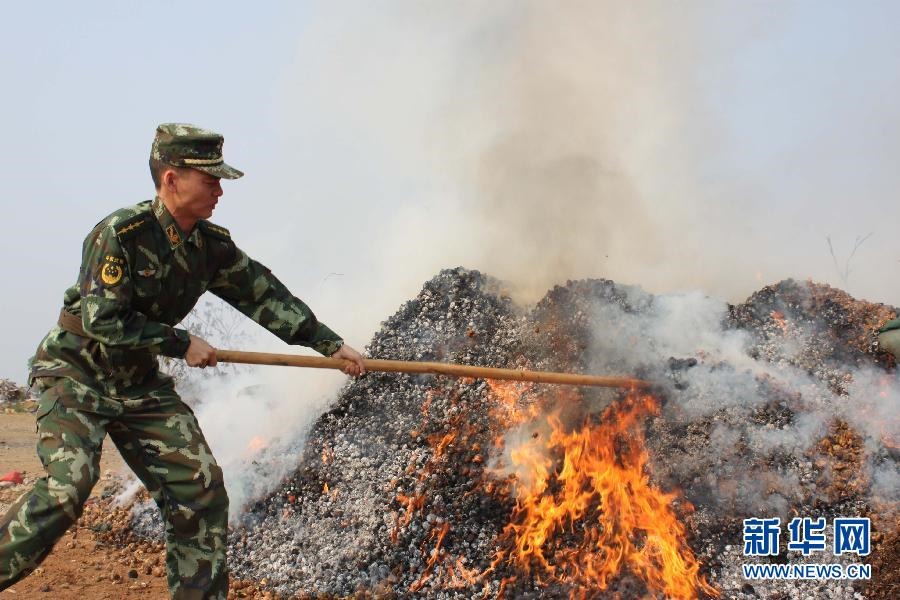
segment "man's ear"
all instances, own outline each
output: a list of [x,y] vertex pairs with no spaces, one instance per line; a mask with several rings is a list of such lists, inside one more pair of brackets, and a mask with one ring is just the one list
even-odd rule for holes
[[172,192],[176,191],[176,184],[178,176],[177,172],[173,169],[165,169],[162,176],[162,187]]

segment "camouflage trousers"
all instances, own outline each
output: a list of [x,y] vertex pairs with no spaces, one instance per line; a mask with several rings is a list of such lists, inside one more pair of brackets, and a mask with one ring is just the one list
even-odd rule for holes
[[171,381],[134,398],[111,398],[69,378],[39,379],[38,438],[37,451],[47,473],[0,518],[0,591],[12,585],[35,569],[59,538],[77,520],[98,477],[102,442],[108,433],[129,466],[142,481],[161,510],[166,527],[168,585],[173,599],[227,598],[226,544],[228,501],[221,470],[212,455],[192,411],[180,400]]

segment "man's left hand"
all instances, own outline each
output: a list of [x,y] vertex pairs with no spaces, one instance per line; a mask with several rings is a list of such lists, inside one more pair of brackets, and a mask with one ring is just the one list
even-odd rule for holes
[[344,359],[349,361],[342,370],[346,374],[358,377],[366,373],[363,356],[350,346],[344,344],[338,351],[331,355],[331,358]]

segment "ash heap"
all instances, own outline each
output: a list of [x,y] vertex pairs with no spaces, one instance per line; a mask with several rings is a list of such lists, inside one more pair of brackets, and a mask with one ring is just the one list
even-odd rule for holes
[[[874,330],[897,312],[891,307],[859,301],[832,287],[790,280],[765,288],[737,307],[696,294],[654,295],[606,280],[582,280],[553,288],[532,310],[519,309],[504,295],[501,284],[476,271],[455,269],[442,271],[385,323],[368,346],[369,357],[641,377],[655,384],[652,393],[375,373],[345,385],[332,410],[319,418],[308,435],[302,462],[278,490],[252,506],[230,538],[230,564],[235,578],[261,580],[280,595],[298,597],[471,598],[894,598],[898,583],[898,457],[900,389],[892,357],[878,351]],[[743,556],[742,519],[779,517],[785,525],[794,517],[871,517],[873,552],[868,556],[808,555],[787,550],[784,531],[778,556]],[[871,581],[773,581],[744,579],[740,564],[745,563],[866,562],[874,568]]]

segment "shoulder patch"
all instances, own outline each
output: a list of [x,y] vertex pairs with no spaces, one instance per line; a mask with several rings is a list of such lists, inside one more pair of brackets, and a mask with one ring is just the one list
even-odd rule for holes
[[146,227],[151,224],[153,219],[149,213],[142,213],[116,223],[115,228],[116,236],[121,240],[129,239]]
[[126,265],[125,261],[121,258],[109,255],[105,255],[104,262],[101,272],[101,279],[107,286],[113,286],[120,282],[123,275]]
[[213,237],[227,241],[231,241],[230,232],[224,228],[213,224],[202,219],[199,223],[203,232],[208,234]]

